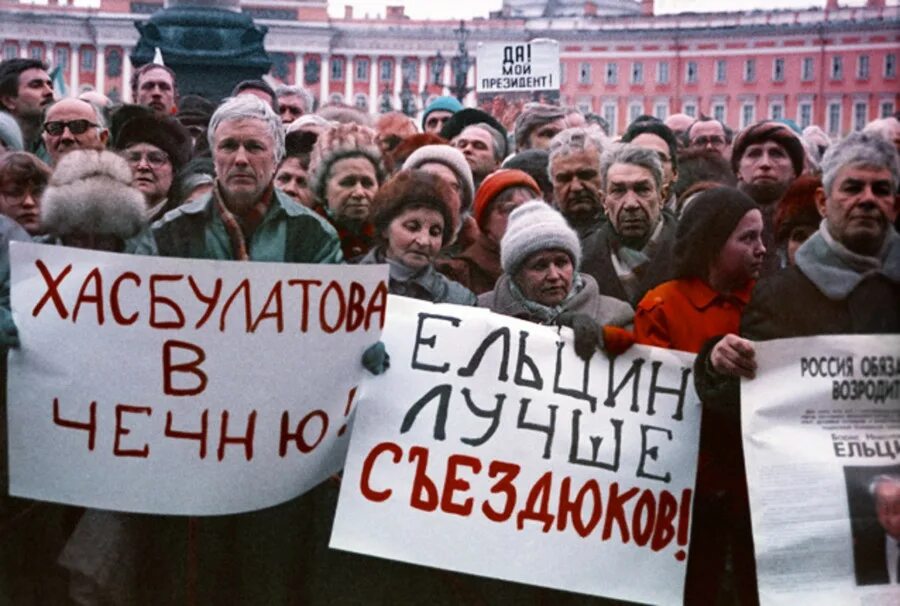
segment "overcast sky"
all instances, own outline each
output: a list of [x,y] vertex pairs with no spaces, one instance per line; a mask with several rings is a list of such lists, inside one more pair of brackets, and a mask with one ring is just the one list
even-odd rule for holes
[[[433,18],[438,19],[455,19],[482,16],[486,17],[490,11],[498,10],[502,4],[502,0],[402,0],[386,1],[364,0],[329,0],[329,10],[332,16],[339,17],[343,15],[345,5],[349,4],[354,6],[355,16],[362,17],[367,13],[371,16],[383,15],[385,5],[406,5],[406,14],[415,19]],[[705,11],[720,10],[728,4],[718,0],[656,0],[655,9],[657,14],[691,11]],[[826,0],[743,0],[733,4],[739,4],[741,10],[782,8],[803,8],[824,6]],[[866,0],[840,0],[840,5],[853,6],[864,5]],[[897,4],[897,0],[888,0],[889,5]]]

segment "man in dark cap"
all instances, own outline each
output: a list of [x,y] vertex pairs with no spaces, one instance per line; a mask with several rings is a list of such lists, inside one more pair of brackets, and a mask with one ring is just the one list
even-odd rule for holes
[[195,152],[202,151],[208,153],[208,146],[205,141],[208,125],[211,117],[216,108],[215,104],[200,95],[186,95],[180,99],[176,119],[190,132]]
[[457,112],[448,120],[441,131],[440,136],[462,151],[471,168],[476,190],[484,178],[499,167],[507,153],[507,130],[489,114],[478,109],[468,108]]
[[116,141],[117,149],[121,150],[133,173],[132,186],[145,195],[148,218],[154,222],[169,210],[169,199],[174,175],[191,159],[192,137],[176,118],[157,114],[133,118],[123,125]]
[[238,96],[247,94],[256,96],[270,105],[276,114],[280,114],[280,110],[277,97],[275,91],[265,82],[261,80],[244,80],[236,85],[232,91],[232,96]]

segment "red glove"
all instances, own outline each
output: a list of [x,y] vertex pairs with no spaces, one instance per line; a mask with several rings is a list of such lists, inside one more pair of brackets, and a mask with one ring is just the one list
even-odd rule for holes
[[602,327],[603,343],[603,349],[610,355],[620,355],[629,349],[635,342],[635,337],[633,333],[625,329],[615,326],[605,325]]

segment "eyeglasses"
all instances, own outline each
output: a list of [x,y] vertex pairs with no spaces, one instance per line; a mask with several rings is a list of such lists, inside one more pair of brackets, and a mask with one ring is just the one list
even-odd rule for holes
[[692,146],[703,147],[709,146],[716,147],[720,147],[725,145],[725,139],[721,137],[717,136],[702,136],[698,137],[692,141]]
[[44,124],[44,130],[52,136],[58,136],[62,134],[67,127],[73,135],[79,135],[85,133],[88,128],[100,126],[85,119],[78,119],[69,121],[52,121]]
[[128,151],[124,153],[124,157],[129,164],[136,165],[140,163],[144,158],[151,167],[158,168],[162,166],[169,161],[169,157],[165,152],[159,151],[149,151],[145,152],[137,151]]

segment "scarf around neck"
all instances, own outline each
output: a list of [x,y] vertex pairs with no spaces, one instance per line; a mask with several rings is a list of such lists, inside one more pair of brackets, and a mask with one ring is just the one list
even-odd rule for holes
[[574,272],[572,287],[563,301],[556,306],[550,307],[531,300],[526,298],[513,279],[509,280],[510,291],[514,300],[520,304],[531,316],[539,319],[541,324],[550,324],[564,311],[566,306],[584,287],[584,282],[580,273]]

